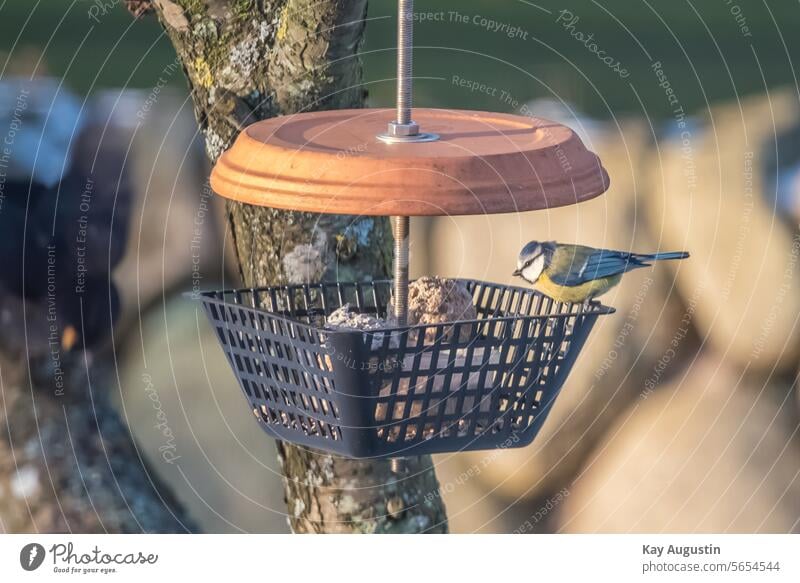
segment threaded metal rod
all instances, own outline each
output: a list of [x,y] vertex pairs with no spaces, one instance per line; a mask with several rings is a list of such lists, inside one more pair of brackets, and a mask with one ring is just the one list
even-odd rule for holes
[[404,125],[411,123],[412,97],[413,47],[413,22],[414,4],[413,0],[398,0],[398,30],[397,85],[397,106],[396,123]]
[[[413,23],[414,5],[413,0],[398,0],[398,36],[396,121],[389,125],[387,137],[391,140],[399,136],[406,140],[428,141],[438,137],[431,134],[420,135],[419,128],[412,120],[413,48]],[[409,284],[409,236],[410,222],[408,216],[397,216],[392,218],[392,225],[394,240],[394,255],[393,259],[394,279],[393,283],[394,307],[394,315],[398,326],[407,325]],[[407,468],[406,460],[399,458],[392,458],[390,464],[391,471],[398,475],[406,472]]]
[[379,135],[378,139],[388,144],[402,143],[429,142],[438,140],[439,136],[431,133],[421,133],[418,124],[413,121],[412,116],[413,72],[413,39],[414,17],[414,0],[398,0],[398,19],[397,32],[398,38],[396,108],[396,119],[388,123],[387,132]]
[[407,324],[409,272],[409,216],[397,216],[392,218],[392,224],[394,240],[394,314],[398,325],[403,326]]

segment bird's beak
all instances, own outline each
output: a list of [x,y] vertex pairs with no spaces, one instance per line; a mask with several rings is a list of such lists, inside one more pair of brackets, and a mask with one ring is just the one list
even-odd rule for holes
[[522,272],[519,268],[512,273],[512,276],[517,277],[521,276]]

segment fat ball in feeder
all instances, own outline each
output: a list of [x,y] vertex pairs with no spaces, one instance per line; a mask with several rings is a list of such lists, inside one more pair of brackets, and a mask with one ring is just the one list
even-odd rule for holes
[[408,216],[490,214],[531,211],[573,204],[601,195],[609,186],[609,179],[599,160],[568,127],[544,119],[478,111],[421,109],[411,110],[411,35],[413,2],[399,0],[398,108],[324,111],[273,118],[246,127],[213,168],[210,186],[220,195],[243,203],[318,213],[392,216],[395,240],[393,281],[315,283],[203,293],[202,302],[255,417],[270,436],[354,458],[391,457],[526,445],[534,439],[598,316],[614,311],[595,302],[561,303],[530,289],[472,280],[451,280],[451,286],[472,303],[470,312],[452,322],[435,318],[408,322]]

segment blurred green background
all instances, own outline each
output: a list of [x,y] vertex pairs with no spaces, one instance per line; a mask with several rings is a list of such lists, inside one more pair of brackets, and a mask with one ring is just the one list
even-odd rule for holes
[[[443,21],[419,23],[416,30],[417,76],[435,78],[417,83],[418,104],[502,110],[514,109],[507,103],[487,95],[458,88],[450,82],[454,74],[505,90],[522,102],[536,98],[558,95],[591,115],[603,118],[634,111],[654,118],[669,114],[669,107],[649,65],[660,60],[687,111],[705,108],[708,103],[763,91],[767,87],[797,82],[789,56],[800,54],[800,40],[796,34],[797,4],[790,2],[764,2],[753,0],[690,2],[664,2],[620,0],[557,2],[553,0],[426,0],[416,2],[417,12],[445,12]],[[0,2],[0,52],[6,53],[28,47],[37,59],[44,46],[45,61],[51,74],[65,77],[70,88],[85,93],[104,87],[151,87],[175,55],[154,17],[135,22],[122,8],[120,0],[4,0]],[[365,51],[366,74],[373,105],[391,104],[394,61],[394,1],[372,0],[370,6]],[[593,35],[599,46],[632,73],[623,80],[555,21],[563,8],[580,17],[573,30]],[[451,18],[450,11],[472,20],[476,16],[521,27],[527,39],[515,38]],[[184,82],[178,75],[171,83],[179,86]]]

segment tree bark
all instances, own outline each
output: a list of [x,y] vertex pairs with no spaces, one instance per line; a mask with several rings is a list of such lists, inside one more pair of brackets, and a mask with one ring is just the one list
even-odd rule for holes
[[[5,345],[0,353],[0,428],[0,532],[75,533],[175,533],[196,531],[196,527],[170,492],[148,467],[117,412],[110,403],[108,392],[113,374],[106,366],[89,362],[100,355],[89,356],[81,351],[62,353],[63,387],[54,392],[54,374],[50,354],[35,358],[26,367],[24,354],[11,354]],[[103,358],[110,362],[111,358],[107,353]]]
[[[213,163],[245,125],[269,117],[311,110],[362,107],[365,96],[358,53],[364,32],[367,0],[152,0],[153,7],[174,45],[189,80],[198,123],[204,134],[207,152]],[[382,532],[386,533],[447,532],[447,520],[430,456],[410,459],[402,476],[392,472],[388,461],[361,461],[345,459],[279,442],[278,454],[284,473],[289,522],[293,532]],[[355,280],[388,276],[391,265],[391,232],[387,219],[289,212],[228,202],[227,213],[243,281],[247,287],[330,279]]]

